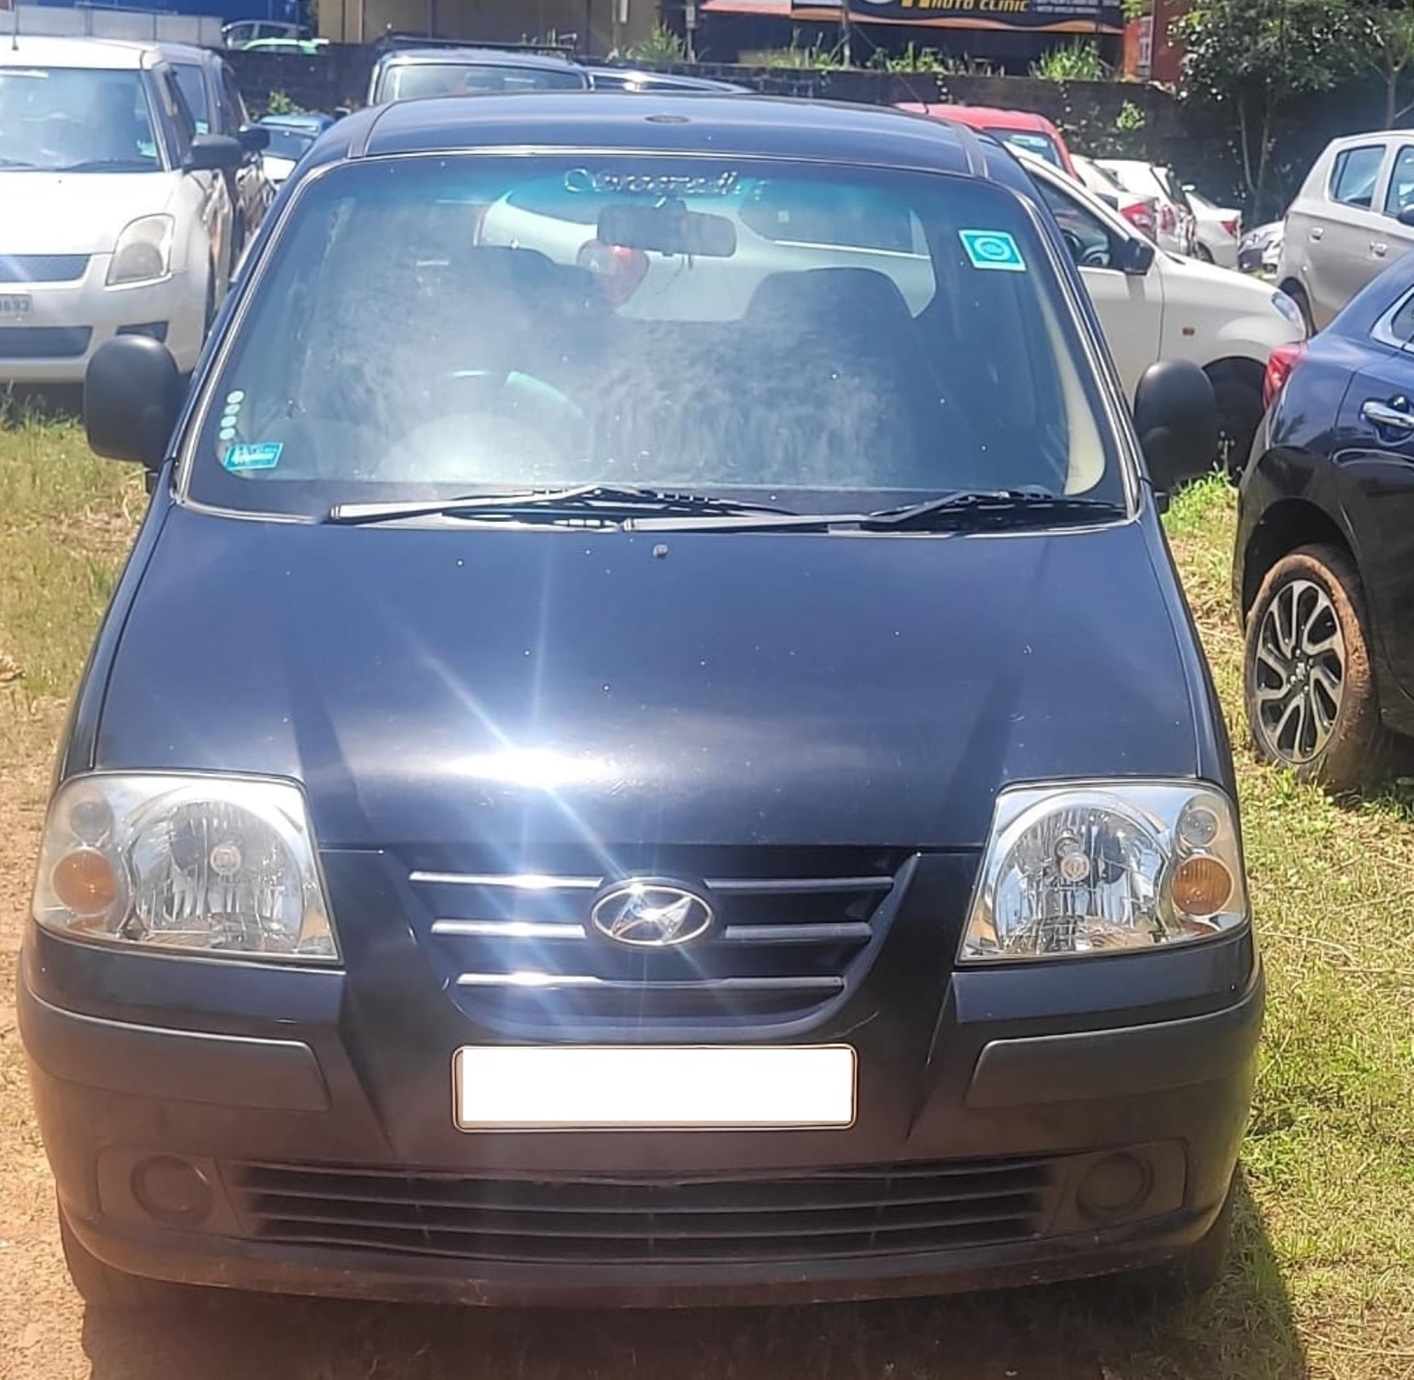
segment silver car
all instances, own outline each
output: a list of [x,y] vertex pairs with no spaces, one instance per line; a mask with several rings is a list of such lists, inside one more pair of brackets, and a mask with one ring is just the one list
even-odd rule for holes
[[1288,210],[1278,276],[1279,286],[1300,304],[1314,330],[1323,328],[1361,289],[1414,244],[1414,131],[1396,131],[1349,136],[1332,141],[1318,158],[1299,193]]

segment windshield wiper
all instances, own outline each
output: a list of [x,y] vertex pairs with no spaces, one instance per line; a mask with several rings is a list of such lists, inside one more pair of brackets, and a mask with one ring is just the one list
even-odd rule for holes
[[[946,528],[995,528],[1062,525],[1100,521],[1125,516],[1124,506],[1107,500],[1056,494],[1037,488],[1023,489],[955,491],[921,503],[869,512],[802,514],[751,514],[705,517],[691,523],[693,530],[768,531],[812,530],[823,531],[846,529],[873,532],[937,531]],[[640,531],[668,531],[683,526],[674,516],[634,518],[625,525]]]
[[66,165],[58,166],[48,170],[59,173],[69,173],[99,171],[155,171],[157,167],[156,161],[135,157],[129,158],[107,158],[86,160]]
[[0,168],[17,169],[34,169],[39,166],[30,162],[0,157]]
[[333,524],[354,525],[430,516],[506,518],[548,522],[568,520],[609,525],[643,514],[679,519],[715,517],[794,517],[788,510],[726,499],[661,491],[646,487],[588,484],[567,488],[484,495],[469,495],[450,499],[419,502],[341,503],[330,508],[325,520]]
[[960,491],[914,505],[876,511],[865,516],[858,524],[863,530],[932,530],[939,522],[962,516],[971,524],[984,522],[1003,526],[1091,520],[1122,515],[1125,508],[1110,501],[1079,496],[1057,495],[1039,487],[990,491]]

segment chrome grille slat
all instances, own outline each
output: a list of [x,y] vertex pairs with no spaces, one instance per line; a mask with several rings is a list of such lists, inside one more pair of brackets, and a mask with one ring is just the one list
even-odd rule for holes
[[[586,1038],[631,1030],[638,1037],[657,1029],[667,1038],[688,1026],[708,1037],[714,1027],[781,1025],[831,1008],[869,966],[896,909],[911,865],[907,853],[861,848],[804,849],[606,846],[600,851],[565,847],[525,859],[519,870],[482,866],[447,866],[451,856],[430,858],[407,875],[428,913],[424,925],[448,988],[468,1015],[518,1038],[548,1023]],[[636,948],[614,942],[591,924],[590,911],[603,880],[634,876],[696,883],[716,912],[716,923],[702,936],[679,947]]]

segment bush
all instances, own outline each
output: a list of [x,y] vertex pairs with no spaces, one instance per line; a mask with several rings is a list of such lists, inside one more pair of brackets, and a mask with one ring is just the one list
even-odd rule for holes
[[1031,76],[1044,80],[1058,82],[1104,80],[1110,76],[1109,70],[1100,58],[1097,46],[1092,42],[1081,40],[1051,49],[1031,68]]

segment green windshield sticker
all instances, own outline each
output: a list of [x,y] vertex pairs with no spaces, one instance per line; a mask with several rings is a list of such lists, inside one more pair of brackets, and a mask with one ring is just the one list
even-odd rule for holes
[[978,269],[1018,272],[1026,272],[1026,264],[1014,237],[1009,232],[986,230],[964,230],[957,231],[972,266]]
[[226,470],[237,473],[254,470],[274,469],[278,464],[283,448],[282,442],[262,443],[234,443],[226,447],[221,464]]

